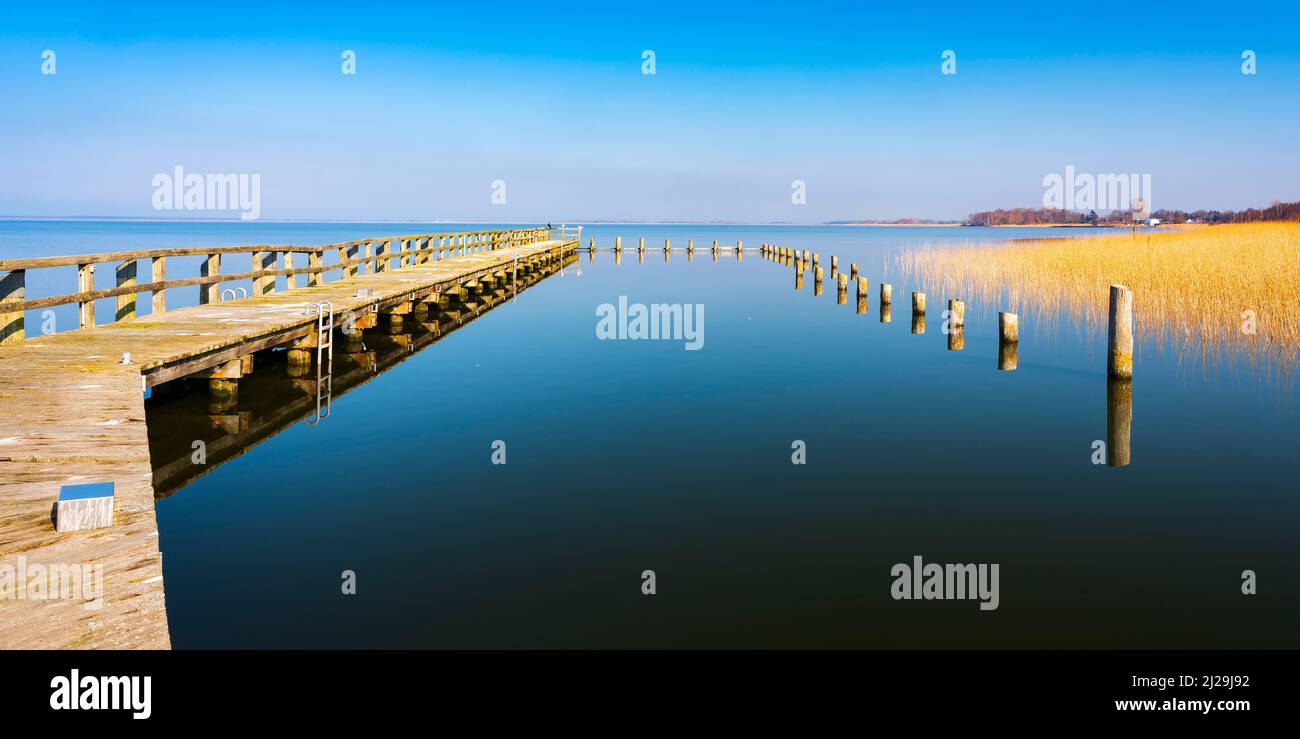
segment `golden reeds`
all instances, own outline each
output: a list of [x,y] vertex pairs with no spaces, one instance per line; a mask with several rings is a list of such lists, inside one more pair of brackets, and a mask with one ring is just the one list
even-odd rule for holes
[[1068,313],[1080,319],[1087,331],[1105,330],[1109,284],[1126,284],[1134,293],[1137,338],[1142,344],[1200,350],[1203,360],[1221,351],[1238,353],[1254,366],[1287,378],[1297,369],[1300,343],[1300,223],[1248,223],[1182,231],[1140,231],[1093,237],[1012,241],[982,246],[925,247],[899,256],[899,266],[931,289],[953,297],[980,297],[1000,310],[1029,310],[1050,318]]

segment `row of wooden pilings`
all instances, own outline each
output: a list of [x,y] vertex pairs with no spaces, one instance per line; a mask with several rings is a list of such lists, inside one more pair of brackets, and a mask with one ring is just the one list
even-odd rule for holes
[[[1131,445],[1133,353],[1133,302],[1131,290],[1121,285],[1111,285],[1109,291],[1107,370],[1107,431],[1105,462],[1110,467],[1127,466],[1131,460]],[[764,243],[759,250],[765,258],[795,267],[796,289],[803,289],[805,271],[812,270],[815,296],[823,293],[824,272],[817,253]],[[998,312],[999,339],[998,370],[1011,371],[1018,367],[1019,330],[1017,313]],[[851,263],[848,274],[840,271],[838,257],[832,256],[830,261],[831,275],[837,281],[837,304],[847,304],[850,281],[856,284],[858,314],[866,314],[869,288],[868,278],[860,274],[857,263]],[[945,318],[948,350],[964,349],[965,305],[961,299],[949,299]],[[912,334],[923,334],[925,330],[926,294],[915,290],[912,294]],[[892,319],[892,284],[881,282],[880,287],[880,322],[889,323]]]
[[[1133,303],[1131,290],[1121,285],[1112,285],[1110,289],[1108,328],[1108,375],[1120,379],[1131,379],[1133,371]],[[814,295],[820,296],[823,291],[824,272],[817,253],[764,243],[759,250],[764,257],[795,267],[797,289],[802,289],[805,272],[811,269],[814,281]],[[1009,312],[998,312],[999,341],[999,370],[1013,370],[1017,368],[1019,339],[1018,314]],[[831,277],[837,279],[837,304],[847,304],[849,281],[856,284],[858,314],[866,313],[869,288],[869,280],[860,274],[857,263],[851,263],[849,273],[840,272],[838,256],[830,256]],[[964,349],[965,305],[961,299],[949,299],[945,316],[949,350]],[[924,292],[912,291],[912,334],[925,333],[926,296]],[[880,287],[880,322],[885,323],[892,321],[892,284],[881,282]]]
[[[716,262],[720,253],[734,253],[738,260],[743,260],[744,252],[743,241],[737,241],[734,245],[721,245],[715,238],[712,242],[711,251],[713,260]],[[613,251],[616,263],[620,262],[623,249],[621,236],[615,236],[613,247],[597,247],[594,237],[590,238],[587,249],[593,260],[596,251]],[[692,260],[695,252],[694,239],[688,239],[685,247],[673,247],[670,239],[665,239],[663,247],[664,260],[668,261],[673,251],[684,251],[687,255],[688,260]],[[640,261],[644,262],[645,255],[647,250],[645,237],[640,237],[636,250]]]

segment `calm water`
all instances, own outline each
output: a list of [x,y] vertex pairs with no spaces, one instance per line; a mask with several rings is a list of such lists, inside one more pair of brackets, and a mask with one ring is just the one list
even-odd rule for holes
[[[301,421],[314,407],[309,389],[293,385],[272,357],[240,389],[242,421],[255,429],[196,473],[182,461],[193,438],[218,448],[237,412],[211,418],[202,391],[162,390],[149,400],[155,468],[162,468],[158,513],[172,637],[175,647],[555,647],[574,646],[963,647],[1299,647],[1300,500],[1293,480],[1298,425],[1293,378],[1284,388],[1257,383],[1237,365],[1203,367],[1171,352],[1142,352],[1133,388],[1130,466],[1092,465],[1093,441],[1108,439],[1104,339],[1022,315],[1018,370],[997,371],[996,307],[968,302],[965,349],[948,352],[941,326],[945,296],[931,295],[925,334],[912,334],[908,282],[892,268],[892,255],[914,244],[1075,232],[979,229],[620,226],[591,228],[602,245],[623,234],[625,253],[587,256],[438,340],[418,332],[405,343],[367,334],[380,374],[336,356],[333,414],[315,426]],[[218,224],[0,224],[0,258],[132,247],[329,241],[457,226]],[[836,303],[834,282],[814,298],[811,279],[797,292],[792,269],[758,257],[709,256],[711,240],[782,243],[859,264],[873,286],[867,314]],[[975,601],[893,601],[891,567],[917,555],[929,562],[1000,564],[1000,608],[982,612]],[[629,302],[704,304],[704,348],[690,352],[678,341],[600,341],[595,332],[597,305]],[[877,290],[882,279],[894,283],[893,321],[882,324]],[[697,242],[694,261],[677,252],[665,264],[662,239]],[[1241,572],[1257,572],[1259,595],[1241,595]],[[641,572],[656,571],[657,595],[641,595]],[[339,592],[344,570],[356,573],[357,595]],[[807,465],[790,463],[795,439],[807,444]],[[506,444],[507,464],[490,463],[496,440]],[[643,234],[649,247],[642,265],[634,247]],[[31,293],[65,292],[67,282]]]

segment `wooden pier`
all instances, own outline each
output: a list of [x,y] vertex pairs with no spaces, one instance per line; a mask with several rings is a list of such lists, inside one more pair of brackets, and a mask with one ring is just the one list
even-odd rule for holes
[[[70,566],[103,566],[96,601],[46,592],[0,593],[0,648],[165,648],[170,647],[154,504],[155,494],[144,411],[144,390],[178,378],[199,377],[210,380],[213,392],[237,392],[238,379],[251,370],[255,352],[276,348],[288,349],[291,373],[332,343],[335,332],[355,335],[384,318],[398,324],[476,292],[514,283],[524,275],[561,262],[579,247],[577,229],[529,229],[401,236],[318,246],[255,246],[159,250],[0,261],[0,569],[23,561],[29,573]],[[57,534],[51,511],[61,485],[112,480],[116,488],[114,525],[106,528]],[[77,293],[27,300],[24,293],[26,270],[74,265],[78,268]],[[27,336],[24,311],[77,303],[80,328],[62,333]],[[165,267],[170,256],[204,256],[200,277],[167,280]],[[189,286],[199,290],[199,306],[168,311],[165,290]],[[253,272],[221,274],[222,255],[252,253]],[[117,298],[114,322],[95,325],[95,299]],[[114,288],[94,288],[95,264],[116,263]],[[152,293],[152,314],[136,317],[137,294]],[[252,280],[253,295],[221,289],[221,283]],[[137,264],[149,259],[151,282],[137,280]],[[332,307],[333,318],[322,335],[321,304]],[[337,249],[339,262],[325,265],[323,255]],[[285,279],[286,290],[276,289],[279,276]]]

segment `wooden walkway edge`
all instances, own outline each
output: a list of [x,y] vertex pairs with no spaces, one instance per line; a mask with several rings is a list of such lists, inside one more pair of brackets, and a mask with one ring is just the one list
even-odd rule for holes
[[[510,280],[515,269],[560,258],[576,249],[578,241],[552,240],[422,263],[244,299],[200,305],[0,346],[0,648],[170,648],[143,395],[146,387],[215,368],[270,346],[302,346],[314,341],[317,317],[308,306],[325,300],[334,305],[335,325],[378,312],[401,312],[403,306],[483,281]],[[117,488],[113,527],[57,534],[52,521],[52,508],[62,484],[112,480]],[[26,587],[59,571],[66,575],[68,567],[102,567],[102,586],[81,589],[73,595]]]

